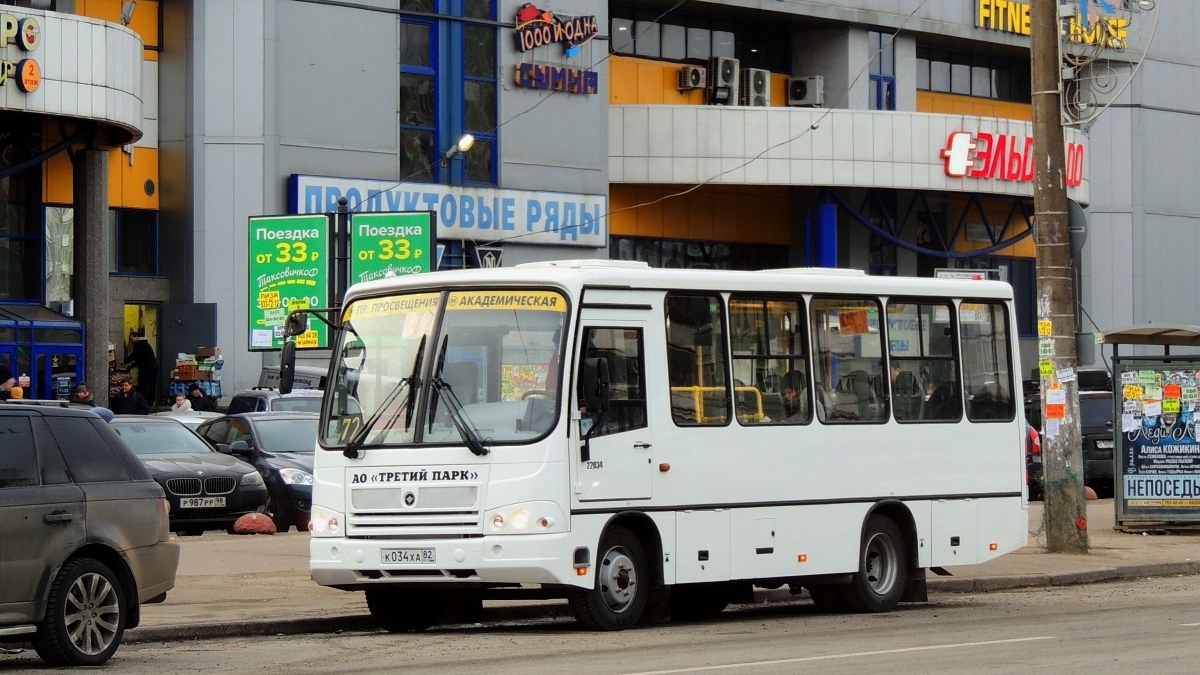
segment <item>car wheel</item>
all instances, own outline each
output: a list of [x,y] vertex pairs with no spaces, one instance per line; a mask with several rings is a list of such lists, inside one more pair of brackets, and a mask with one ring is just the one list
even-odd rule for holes
[[285,533],[289,531],[291,524],[276,514],[276,501],[273,495],[268,492],[268,500],[265,508],[265,512],[272,520],[278,533]]
[[39,626],[33,641],[36,652],[49,664],[55,666],[95,666],[105,663],[119,647],[126,624],[127,614],[122,586],[115,573],[99,561],[85,558],[67,561],[52,583],[44,620]]
[[891,519],[880,515],[874,515],[869,518],[864,529],[860,553],[859,571],[853,575],[851,583],[840,587],[843,602],[849,610],[861,613],[876,613],[889,611],[895,607],[903,594],[907,579],[905,543],[901,532]]
[[647,602],[650,586],[650,576],[643,547],[639,539],[628,529],[617,526],[610,529],[601,540],[598,550],[603,553],[597,560],[595,585],[593,589],[573,594],[570,601],[577,621],[588,629],[612,631],[621,630],[631,627],[640,619]]
[[382,628],[389,632],[412,632],[423,631],[435,625],[441,617],[444,606],[444,597],[435,592],[415,590],[402,590],[383,587],[366,589],[365,594],[369,612]]

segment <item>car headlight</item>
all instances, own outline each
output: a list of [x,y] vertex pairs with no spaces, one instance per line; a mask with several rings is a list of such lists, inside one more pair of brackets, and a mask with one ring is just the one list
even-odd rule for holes
[[341,514],[319,507],[313,507],[311,511],[310,528],[312,536],[336,536],[341,535],[342,519]]
[[251,471],[242,475],[240,482],[240,486],[261,486],[265,484],[260,474],[256,471]]
[[490,534],[535,534],[565,531],[565,519],[559,506],[552,502],[527,502],[486,511],[485,520]]
[[297,469],[286,468],[279,470],[279,474],[284,483],[295,485],[313,485],[313,476],[309,472]]

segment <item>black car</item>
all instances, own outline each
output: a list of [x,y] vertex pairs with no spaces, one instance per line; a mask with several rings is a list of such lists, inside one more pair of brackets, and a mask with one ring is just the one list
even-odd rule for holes
[[182,535],[200,535],[204,530],[220,529],[231,530],[235,521],[244,514],[266,511],[268,495],[264,480],[254,466],[231,455],[220,453],[180,422],[172,418],[129,415],[114,417],[110,425],[136,453],[156,480],[162,485],[170,504],[170,525],[172,530]]
[[175,585],[180,546],[169,539],[168,503],[160,486],[117,434],[99,417],[88,411],[52,405],[18,405],[0,401],[0,559],[0,643],[32,642],[38,654],[49,664],[59,666],[96,666],[104,663],[117,651],[126,630],[140,625],[142,603],[161,602]]
[[319,417],[314,413],[292,412],[263,412],[227,415],[201,424],[196,430],[199,435],[219,448],[226,446],[232,453],[243,457],[257,468],[266,482],[269,493],[267,511],[273,519],[278,531],[285,532],[293,525],[300,531],[307,531],[311,509],[314,454]]
[[1114,411],[1113,393],[1109,391],[1081,391],[1079,395],[1080,427],[1084,467],[1084,483],[1095,491],[1100,498],[1109,498],[1114,496],[1114,433],[1113,429]]
[[[1109,391],[1079,391],[1080,430],[1082,449],[1084,484],[1093,489],[1101,499],[1114,496],[1114,435],[1113,426],[1114,412],[1113,393]],[[1041,427],[1041,404],[1039,396],[1029,396],[1026,401],[1027,420],[1035,426]]]

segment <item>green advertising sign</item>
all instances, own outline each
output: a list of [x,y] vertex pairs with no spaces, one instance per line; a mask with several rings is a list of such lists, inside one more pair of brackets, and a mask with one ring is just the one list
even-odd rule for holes
[[350,284],[379,279],[391,275],[403,275],[431,271],[433,264],[433,246],[435,239],[436,220],[434,212],[407,212],[403,213],[353,213],[350,218]]
[[[249,222],[249,300],[249,350],[254,351],[278,350],[282,347],[284,321],[288,312],[297,309],[328,306],[328,249],[329,223],[327,214],[250,217]],[[310,321],[310,329],[295,339],[297,348],[324,348],[327,343],[326,325],[319,321]]]

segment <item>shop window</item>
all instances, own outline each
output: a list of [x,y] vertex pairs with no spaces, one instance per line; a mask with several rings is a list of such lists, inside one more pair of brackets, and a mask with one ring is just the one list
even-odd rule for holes
[[109,209],[110,249],[110,272],[122,275],[157,275],[158,214],[154,211],[127,209]]
[[[39,174],[36,169],[0,178],[0,298],[15,300],[42,301],[42,257],[43,239],[40,209],[36,207],[41,201]],[[23,145],[37,138],[25,129],[10,134],[0,131],[0,154],[7,153],[6,159],[21,161],[28,158]]]
[[[399,80],[400,84],[400,172],[404,180],[475,185],[496,185],[498,102],[497,29],[495,25],[495,4],[489,0],[470,0],[464,3],[441,0],[405,0],[402,4],[406,10],[439,15],[435,17],[403,15],[400,24]],[[474,147],[442,167],[441,154],[467,132],[475,137]]]
[[712,20],[709,16],[672,12],[665,16],[660,12],[625,6],[610,6],[610,52],[635,55],[643,58],[676,61],[704,62],[711,57],[738,58],[741,68],[761,68],[777,72],[791,72],[791,34],[777,25]]
[[916,53],[916,86],[918,90],[958,94],[997,100],[1027,103],[1031,100],[1029,59],[1003,57],[918,46]]
[[769,245],[649,239],[612,236],[610,240],[610,258],[616,260],[636,260],[645,262],[652,267],[676,268],[753,270],[782,268],[788,266],[787,247]]

